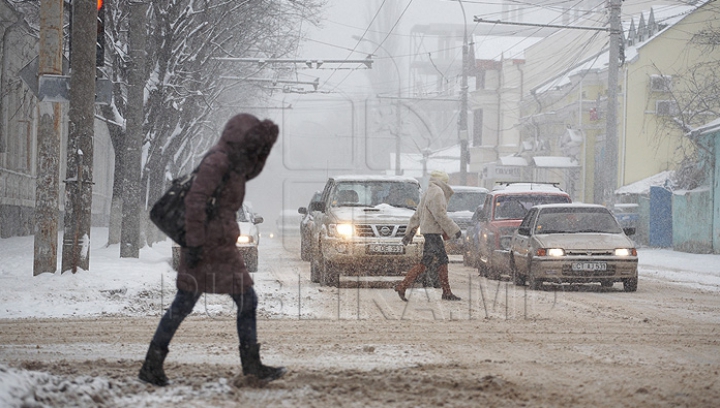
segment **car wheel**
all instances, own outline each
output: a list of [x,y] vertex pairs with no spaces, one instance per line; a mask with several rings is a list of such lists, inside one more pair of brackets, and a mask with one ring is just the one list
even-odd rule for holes
[[531,267],[528,271],[528,277],[527,275],[528,285],[531,290],[540,290],[542,287],[542,280],[538,279],[536,279],[533,273]]
[[520,274],[517,269],[514,259],[511,255],[510,260],[510,266],[514,285],[519,286],[524,286],[525,284],[525,276]]
[[631,278],[627,279],[623,279],[623,288],[625,292],[634,292],[637,290],[637,286],[638,282],[637,278]]
[[469,256],[468,251],[465,251],[463,254],[463,265],[466,266],[472,266]]
[[490,256],[488,256],[487,261],[485,264],[485,273],[489,280],[490,279],[494,280],[498,280],[500,279],[500,275],[497,271],[493,264]]
[[309,238],[305,238],[304,236],[301,236],[301,260],[304,261],[310,261],[312,257],[311,256],[309,241],[310,241]]
[[311,282],[317,283],[321,283],[321,279],[324,272],[322,268],[323,264],[321,261],[321,254],[317,251],[313,251],[310,261],[311,267],[310,278]]
[[478,272],[479,276],[484,277],[488,277],[486,264],[481,260],[483,259],[477,259],[476,261],[476,265]]
[[181,247],[177,246],[173,246],[172,249],[172,267],[175,271],[179,270],[181,255]]
[[257,248],[254,249],[244,254],[244,260],[247,268],[249,272],[257,272],[258,270],[258,255]]
[[321,284],[324,286],[330,286],[339,287],[339,273],[336,267],[334,267],[331,263],[321,259],[323,265],[322,269],[323,271],[322,276],[322,280]]

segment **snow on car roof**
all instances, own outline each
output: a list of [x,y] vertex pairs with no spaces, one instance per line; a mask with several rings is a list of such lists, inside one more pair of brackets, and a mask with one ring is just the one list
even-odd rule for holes
[[526,183],[505,183],[496,185],[493,187],[493,191],[504,191],[513,192],[517,191],[526,192],[533,192],[540,191],[547,192],[549,191],[554,192],[558,192],[565,193],[562,189],[558,187],[554,184],[546,183],[536,183],[528,182]]
[[469,186],[460,186],[452,185],[450,186],[454,192],[488,192],[489,190],[485,188],[481,187]]
[[337,176],[332,178],[337,182],[356,181],[381,181],[404,182],[410,182],[414,183],[419,184],[418,180],[412,177],[395,175],[394,176],[382,175],[343,175],[341,176]]
[[535,207],[539,209],[550,208],[602,208],[606,209],[608,208],[600,204],[586,203],[557,203],[555,204],[546,204],[536,205]]

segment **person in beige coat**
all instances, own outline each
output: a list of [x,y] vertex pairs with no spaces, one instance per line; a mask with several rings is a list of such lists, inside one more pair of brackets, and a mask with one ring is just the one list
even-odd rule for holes
[[403,241],[404,246],[410,244],[419,227],[424,239],[423,256],[420,263],[412,267],[407,273],[403,281],[395,286],[395,290],[403,301],[407,301],[405,291],[413,284],[417,277],[427,269],[436,268],[442,289],[442,300],[461,300],[451,292],[449,283],[448,272],[448,258],[443,240],[448,238],[461,236],[461,229],[447,214],[447,202],[453,194],[452,188],[448,185],[449,177],[445,172],[436,170],[431,173],[429,184],[427,189],[421,198],[416,211],[410,219]]

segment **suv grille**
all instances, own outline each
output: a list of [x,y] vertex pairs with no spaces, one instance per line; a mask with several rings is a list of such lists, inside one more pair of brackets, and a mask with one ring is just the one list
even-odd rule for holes
[[399,226],[395,225],[384,225],[364,224],[355,225],[355,230],[358,237],[395,237],[404,235],[407,227],[404,225]]

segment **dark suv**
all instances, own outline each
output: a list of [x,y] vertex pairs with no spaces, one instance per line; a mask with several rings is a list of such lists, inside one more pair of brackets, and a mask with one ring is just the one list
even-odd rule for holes
[[529,210],[535,205],[561,203],[571,203],[571,198],[567,193],[558,187],[557,183],[504,183],[495,186],[491,192],[487,194],[483,206],[474,217],[475,223],[471,226],[475,230],[467,234],[473,238],[468,244],[473,252],[472,257],[472,263],[476,265],[481,276],[498,279],[504,274],[510,275],[509,250],[513,234]]
[[460,186],[451,186],[454,192],[449,201],[447,207],[447,214],[461,229],[462,234],[461,238],[452,238],[445,241],[446,250],[448,254],[463,254],[465,251],[465,238],[467,229],[471,226],[471,219],[476,208],[482,205],[489,190],[482,187]]
[[307,207],[298,207],[298,213],[303,215],[300,224],[301,248],[301,259],[304,261],[310,261],[314,250],[313,245],[312,231],[314,227],[315,217],[318,211],[320,211],[322,194],[320,191],[316,191]]

